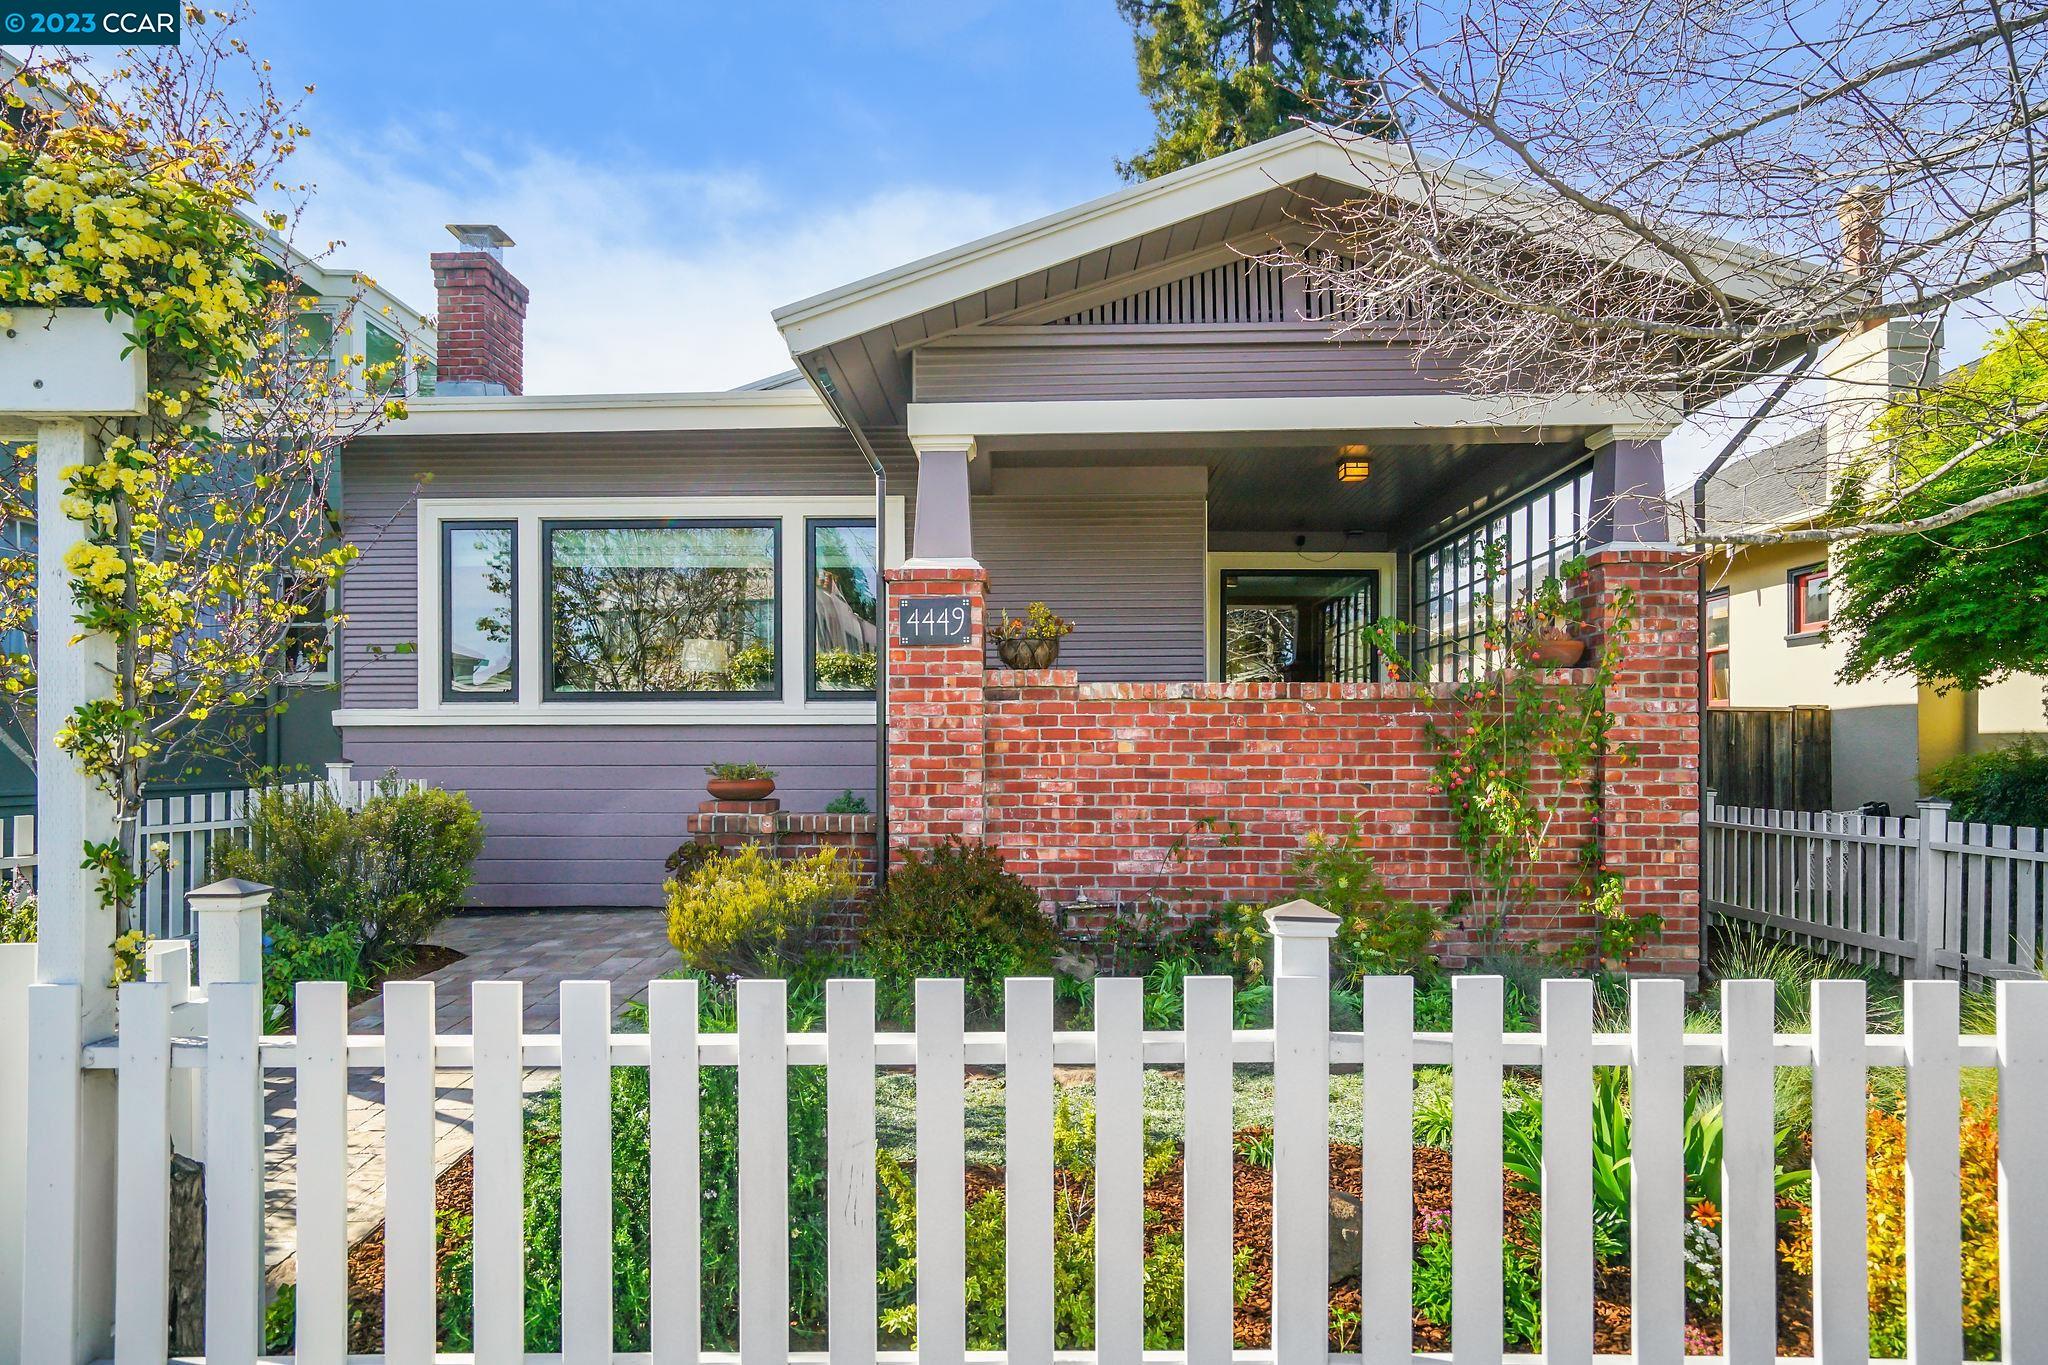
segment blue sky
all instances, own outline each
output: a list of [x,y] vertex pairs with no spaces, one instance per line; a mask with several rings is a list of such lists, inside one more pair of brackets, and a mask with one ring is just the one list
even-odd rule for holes
[[787,364],[766,313],[773,306],[1118,187],[1114,161],[1146,143],[1152,117],[1136,91],[1130,36],[1111,0],[891,0],[890,4],[575,4],[536,0],[470,8],[371,0],[346,8],[266,0],[248,36],[286,85],[316,85],[306,113],[316,133],[299,168],[321,186],[300,241],[345,240],[332,259],[369,272],[422,310],[433,307],[427,254],[446,245],[445,221],[497,221],[519,242],[507,260],[533,290],[528,336],[529,391],[669,390],[728,387]]

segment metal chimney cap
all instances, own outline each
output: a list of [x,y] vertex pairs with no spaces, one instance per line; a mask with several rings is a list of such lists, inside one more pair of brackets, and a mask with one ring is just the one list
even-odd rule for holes
[[515,245],[514,240],[500,227],[494,224],[447,224],[446,228],[460,244],[468,248],[487,251],[497,257],[503,249]]

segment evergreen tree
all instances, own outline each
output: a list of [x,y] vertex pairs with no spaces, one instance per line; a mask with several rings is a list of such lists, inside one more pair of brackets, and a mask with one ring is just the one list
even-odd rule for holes
[[1393,125],[1371,73],[1371,55],[1384,43],[1390,18],[1386,0],[1118,0],[1118,9],[1133,28],[1140,88],[1155,112],[1159,131],[1152,145],[1117,167],[1129,181],[1153,178],[1285,132],[1299,119],[1360,124],[1383,132]]

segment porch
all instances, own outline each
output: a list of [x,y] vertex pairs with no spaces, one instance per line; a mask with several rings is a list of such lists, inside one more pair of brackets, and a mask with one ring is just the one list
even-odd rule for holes
[[[1510,930],[1543,945],[1583,944],[1595,931],[1583,854],[1591,846],[1623,877],[1628,911],[1658,915],[1663,929],[1636,957],[1637,970],[1691,975],[1699,966],[1697,568],[1665,542],[1660,441],[1653,426],[1556,422],[1509,425],[1474,402],[1435,428],[1337,427],[1238,432],[1020,429],[1129,420],[1141,404],[1048,404],[1026,413],[910,410],[918,473],[912,556],[891,575],[887,697],[889,842],[897,854],[945,836],[987,841],[1051,903],[1110,912],[1285,897],[1306,837],[1356,831],[1391,892],[1449,915],[1453,961],[1481,934],[1455,820],[1439,788],[1431,723],[1443,716],[1442,687],[1470,673],[1483,648],[1486,609],[1584,560],[1578,591],[1590,646],[1626,632],[1629,648],[1604,682],[1586,667],[1553,676],[1560,692],[1603,686],[1612,740],[1593,772],[1543,781],[1563,812],[1530,876],[1534,893]],[[1018,672],[1001,667],[988,627],[1037,599],[1077,623],[1053,669]],[[958,608],[965,634],[936,640],[903,624],[943,604]],[[1366,626],[1393,617],[1416,625],[1402,659],[1388,660]],[[998,434],[948,440],[918,428],[963,419],[998,423]],[[1308,404],[1278,403],[1270,420],[1298,420]],[[1202,403],[1192,403],[1173,422],[1199,425]],[[1175,556],[1162,549],[1177,528],[1188,544]],[[1323,421],[1355,417],[1338,403]]]

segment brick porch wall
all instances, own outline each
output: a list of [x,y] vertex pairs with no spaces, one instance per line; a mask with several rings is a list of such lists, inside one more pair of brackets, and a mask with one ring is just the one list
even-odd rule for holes
[[[1012,673],[983,670],[976,609],[976,645],[949,649],[891,647],[891,854],[948,835],[985,839],[1050,901],[1272,900],[1294,893],[1292,863],[1309,831],[1339,833],[1356,817],[1380,873],[1396,892],[1441,908],[1468,885],[1447,807],[1432,787],[1426,698],[1410,684],[1081,683],[1071,671]],[[1611,551],[1594,556],[1589,625],[1596,634],[1609,626],[1613,594],[1626,585],[1638,598],[1632,650],[1609,695],[1617,744],[1634,748],[1634,761],[1610,760],[1606,777],[1609,862],[1627,873],[1630,905],[1663,914],[1667,929],[1636,958],[1637,970],[1688,973],[1698,968],[1696,577],[1671,552]],[[1564,790],[1568,811],[1556,842],[1561,851],[1537,874],[1545,907],[1511,924],[1511,931],[1549,941],[1582,941],[1592,924],[1579,908],[1575,854],[1592,827]],[[984,579],[973,570],[899,570],[891,601],[966,591],[978,606]],[[1585,686],[1588,673],[1564,670],[1557,685]],[[1454,959],[1467,932],[1447,945]]]

